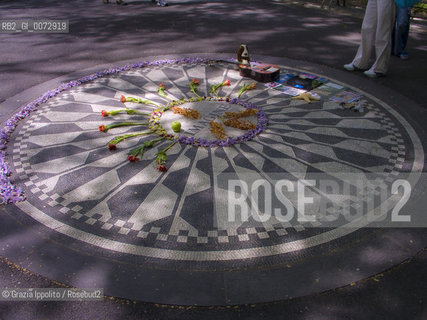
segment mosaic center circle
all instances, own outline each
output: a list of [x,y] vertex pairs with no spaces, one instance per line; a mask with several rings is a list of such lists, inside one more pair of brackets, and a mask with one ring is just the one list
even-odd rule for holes
[[[225,144],[228,139],[234,142],[232,144],[250,140],[266,128],[267,119],[266,114],[253,104],[245,104],[243,101],[226,97],[220,97],[216,98],[210,97],[208,98],[184,99],[178,103],[171,103],[171,109],[161,112],[158,118],[158,122],[162,128],[166,131],[166,134],[173,135],[176,140],[184,142],[191,137],[196,141],[191,144],[199,146],[216,146],[221,145],[221,139]],[[229,125],[224,127],[225,138],[221,138],[213,134],[211,127],[211,123],[219,123],[223,122],[231,124],[230,119],[238,114],[243,121],[239,121],[248,127],[238,128]],[[181,131],[178,133],[173,130],[172,125],[175,121],[181,123]],[[196,113],[196,118],[186,117],[179,113],[188,111]],[[256,132],[248,132],[250,130]]]

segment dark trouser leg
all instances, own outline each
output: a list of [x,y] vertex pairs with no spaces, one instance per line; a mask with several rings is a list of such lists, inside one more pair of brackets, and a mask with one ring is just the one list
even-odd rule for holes
[[410,15],[411,7],[398,8],[397,7],[396,21],[394,27],[392,39],[393,41],[393,53],[398,56],[402,54],[406,54],[406,49],[409,32],[410,22]]

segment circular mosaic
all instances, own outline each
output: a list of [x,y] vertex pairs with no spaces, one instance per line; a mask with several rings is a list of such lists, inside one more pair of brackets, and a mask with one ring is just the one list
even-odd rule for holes
[[[316,75],[320,82],[329,83],[329,88],[318,86],[314,100],[294,99],[295,94],[267,86],[241,77],[231,64],[207,61],[196,63],[171,63],[132,69],[99,78],[62,92],[41,105],[18,129],[10,151],[16,184],[23,187],[28,200],[17,204],[20,209],[56,231],[97,246],[119,252],[148,257],[173,260],[208,261],[223,261],[270,256],[297,251],[342,237],[370,223],[363,217],[349,221],[341,217],[330,224],[323,214],[339,211],[350,216],[373,194],[378,195],[401,176],[416,185],[423,151],[418,137],[408,123],[387,105],[365,93],[333,80]],[[319,211],[319,199],[326,197],[319,183],[309,184],[310,179],[317,182],[323,179],[338,182],[349,181],[351,191],[355,188],[357,196],[326,196],[332,204]],[[302,210],[296,191],[299,181],[307,182],[306,196],[315,200],[305,204],[305,214],[320,219],[298,219]],[[359,104],[355,111],[330,98],[339,92],[351,92],[358,96]],[[287,201],[281,200],[282,188],[273,199],[267,199],[269,186],[276,186],[282,181],[287,181]],[[287,207],[296,209],[292,219],[283,219],[283,211],[265,218],[265,214]],[[254,206],[244,187],[257,185]],[[281,66],[282,74],[302,75],[302,71]],[[359,186],[350,181],[353,175],[370,182]],[[380,201],[390,207],[399,201],[390,196]],[[197,79],[197,87],[190,85]]]

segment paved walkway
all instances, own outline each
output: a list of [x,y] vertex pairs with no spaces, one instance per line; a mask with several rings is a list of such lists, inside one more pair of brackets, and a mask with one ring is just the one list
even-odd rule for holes
[[[10,44],[3,56],[9,86],[2,87],[2,120],[6,119],[22,105],[63,81],[78,78],[111,65],[117,66],[147,58],[194,56],[231,57],[237,43],[248,43],[255,58],[279,64],[291,73],[301,70],[318,74],[357,91],[366,99],[367,111],[357,116],[365,123],[358,129],[348,113],[322,101],[308,105],[293,101],[270,89],[260,88],[242,97],[266,109],[272,127],[262,136],[235,154],[191,154],[193,148],[172,150],[171,168],[161,181],[154,181],[150,188],[173,191],[166,199],[181,198],[176,204],[162,203],[174,214],[149,220],[139,227],[138,207],[146,205],[150,196],[149,190],[135,188],[130,177],[136,174],[115,166],[114,171],[122,185],[114,185],[110,170],[99,170],[104,155],[95,154],[100,145],[89,146],[84,162],[93,168],[82,176],[78,141],[88,140],[71,127],[64,131],[55,129],[63,121],[73,119],[74,125],[91,135],[84,125],[95,120],[91,114],[107,104],[113,109],[122,92],[155,99],[156,83],[163,81],[176,98],[189,97],[185,82],[194,77],[206,80],[206,88],[227,76],[234,84],[225,94],[233,96],[242,82],[229,66],[220,63],[205,67],[166,66],[127,73],[73,89],[53,99],[40,111],[18,128],[13,141],[13,171],[20,174],[29,201],[16,206],[8,205],[2,208],[3,256],[36,274],[3,263],[4,283],[20,287],[43,287],[56,285],[48,279],[75,286],[98,285],[105,288],[107,295],[168,305],[111,301],[99,303],[48,303],[38,313],[46,317],[63,309],[62,317],[69,318],[74,307],[109,318],[147,314],[152,317],[261,317],[286,312],[297,318],[317,318],[321,314],[331,318],[361,318],[354,300],[356,296],[372,308],[363,312],[363,318],[409,318],[423,318],[425,293],[422,286],[426,274],[411,271],[426,262],[424,249],[426,241],[424,229],[361,229],[346,236],[321,241],[322,245],[311,247],[306,244],[289,255],[279,251],[289,243],[309,239],[325,239],[326,232],[313,231],[300,225],[280,227],[277,223],[220,228],[206,225],[207,219],[195,219],[193,213],[201,209],[188,207],[187,198],[203,200],[203,194],[184,185],[171,187],[168,181],[181,181],[183,176],[200,178],[205,167],[219,173],[215,165],[226,159],[238,175],[243,169],[266,176],[266,167],[259,167],[258,155],[268,155],[263,161],[291,156],[290,160],[329,174],[326,163],[391,172],[397,166],[416,172],[415,167],[423,164],[425,80],[425,55],[423,21],[414,23],[409,61],[393,59],[389,77],[377,80],[365,79],[362,75],[347,73],[339,69],[356,50],[360,20],[351,16],[343,17],[317,10],[291,6],[285,3],[253,1],[245,4],[224,1],[172,3],[170,7],[160,9],[149,2],[132,2],[126,7],[78,2],[72,4],[59,2],[54,10],[70,19],[70,34],[64,35],[70,41],[56,45],[63,35],[0,35],[2,43]],[[62,147],[78,150],[69,154],[67,176],[54,163]],[[90,180],[104,176],[112,189],[91,196]],[[144,203],[132,204],[130,199],[124,201],[120,192],[122,188],[144,194]],[[306,131],[332,125],[342,128],[341,133],[323,135],[326,140]],[[54,15],[39,2],[32,8],[26,8],[25,15],[48,17]],[[354,140],[360,141],[352,147],[357,152],[367,147],[361,140],[380,143],[362,156],[352,156],[349,147]],[[95,212],[93,200],[104,198],[114,219],[103,219],[107,211]],[[4,2],[9,18],[24,17],[20,5]],[[37,304],[25,303],[17,316],[36,312]],[[16,304],[2,303],[4,317],[16,312]],[[411,299],[401,296],[403,282],[413,294]],[[256,144],[272,144],[276,147],[269,151],[265,145],[255,153]],[[194,171],[184,172],[180,166],[189,161]],[[377,161],[381,158],[393,159],[392,167]],[[227,258],[226,254],[241,251],[242,257]],[[375,303],[384,304],[384,314],[379,315]],[[271,140],[277,133],[288,145]],[[45,137],[53,133],[62,145]],[[283,117],[287,118],[278,131],[273,131]],[[376,124],[386,129],[373,135]],[[11,281],[10,272],[24,281]],[[190,308],[173,305],[204,305]],[[218,18],[224,22],[217,28]],[[71,220],[63,220],[67,212]],[[312,149],[322,144],[322,150]],[[85,201],[77,197],[85,194]]]

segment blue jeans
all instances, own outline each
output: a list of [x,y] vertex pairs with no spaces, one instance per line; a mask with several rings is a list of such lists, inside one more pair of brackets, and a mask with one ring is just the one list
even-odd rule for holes
[[411,7],[402,7],[404,8],[397,7],[396,12],[396,19],[392,35],[392,54],[399,56],[402,54],[407,54],[406,48],[409,32]]

